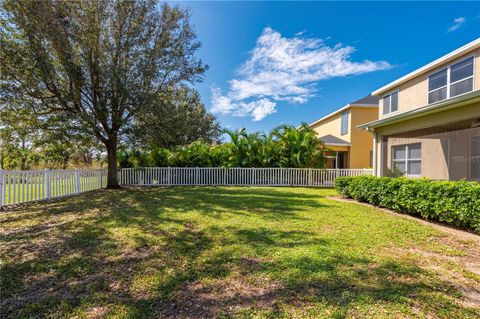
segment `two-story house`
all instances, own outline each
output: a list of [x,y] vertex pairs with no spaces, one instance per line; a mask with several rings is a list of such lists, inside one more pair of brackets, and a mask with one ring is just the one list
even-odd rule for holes
[[435,179],[456,180],[463,179],[480,180],[480,38],[376,90],[371,94],[380,98],[379,109],[379,119],[359,126],[374,133],[374,159],[373,163],[374,173],[379,176],[387,175],[389,170],[396,167],[409,176],[422,176]]
[[353,102],[329,114],[310,124],[329,150],[326,155],[327,159],[326,168],[365,168],[372,167],[373,153],[373,136],[370,132],[356,128],[360,124],[378,119],[378,98],[370,95]]

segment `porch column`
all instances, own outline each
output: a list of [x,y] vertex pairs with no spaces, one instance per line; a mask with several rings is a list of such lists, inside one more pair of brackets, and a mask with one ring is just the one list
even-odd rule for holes
[[373,133],[373,149],[372,160],[373,176],[377,176],[377,151],[376,153],[377,145],[377,133]]
[[378,152],[380,155],[379,161],[377,167],[377,171],[378,175],[376,176],[384,176],[384,152],[383,141],[384,137],[380,134],[378,134],[377,139],[379,142],[379,147]]

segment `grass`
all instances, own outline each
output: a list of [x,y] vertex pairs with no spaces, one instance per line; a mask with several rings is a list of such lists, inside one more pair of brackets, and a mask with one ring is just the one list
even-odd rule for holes
[[479,270],[480,254],[478,242],[461,240],[422,224],[385,213],[370,207],[330,200],[326,196],[335,194],[333,190],[297,188],[178,187],[174,188],[133,188],[115,191],[97,191],[61,200],[17,208],[0,214],[0,229],[2,237],[1,299],[2,317],[23,318],[264,318],[478,318],[480,314]]

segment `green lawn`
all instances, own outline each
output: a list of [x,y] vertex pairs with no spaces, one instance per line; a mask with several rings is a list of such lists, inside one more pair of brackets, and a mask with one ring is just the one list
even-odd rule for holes
[[134,188],[115,191],[97,191],[57,201],[38,204],[0,213],[1,253],[1,317],[50,318],[330,318],[478,318],[480,314],[480,244],[472,240],[461,240],[414,221],[391,215],[369,207],[330,200],[325,197],[336,193],[332,190],[305,188],[178,187],[174,188]]

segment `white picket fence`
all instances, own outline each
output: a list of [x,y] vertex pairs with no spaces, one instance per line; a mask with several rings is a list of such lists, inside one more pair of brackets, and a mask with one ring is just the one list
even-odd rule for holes
[[374,170],[366,169],[321,169],[299,168],[231,168],[209,167],[156,167],[154,168],[131,168],[121,169],[119,173],[120,181],[121,185],[144,186],[193,186],[208,185],[253,186],[295,186],[318,187],[334,187],[334,181],[337,177],[344,176],[372,175]]
[[[119,180],[121,185],[128,186],[211,186],[219,185],[232,186],[294,186],[317,187],[333,187],[335,178],[342,176],[372,175],[373,171],[368,169],[320,169],[298,168],[231,168],[209,167],[156,167],[154,168],[128,168],[119,170]],[[88,191],[99,189],[106,186],[107,178],[106,170],[101,169],[87,170],[46,170],[24,171],[10,171],[0,170],[0,208],[4,206],[61,197],[78,194]]]
[[106,186],[106,170],[98,169],[94,170],[90,169],[80,170],[43,170],[21,171],[10,171],[0,170],[0,207],[10,205],[61,197],[78,194],[88,191],[102,188]]

